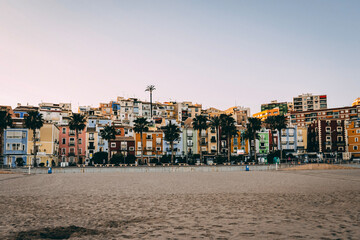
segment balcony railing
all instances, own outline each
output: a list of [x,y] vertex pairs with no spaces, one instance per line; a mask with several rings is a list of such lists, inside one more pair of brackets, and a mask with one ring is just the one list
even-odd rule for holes
[[69,146],[75,146],[75,142],[69,142]]

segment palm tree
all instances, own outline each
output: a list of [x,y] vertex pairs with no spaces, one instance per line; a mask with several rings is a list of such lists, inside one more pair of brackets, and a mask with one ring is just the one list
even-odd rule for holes
[[[271,131],[272,147],[272,151],[273,153],[275,149],[274,138],[274,133],[276,129],[276,116],[269,116],[265,121],[265,123],[267,126]],[[280,139],[279,135],[278,138],[279,139]]]
[[275,128],[278,132],[280,144],[280,151],[281,149],[280,157],[280,161],[282,158],[282,154],[281,137],[280,139],[281,135],[281,130],[286,128],[287,126],[287,121],[286,116],[282,115],[279,115],[275,116]]
[[82,163],[82,159],[80,162],[79,151],[79,131],[81,131],[85,129],[86,125],[86,119],[85,115],[79,114],[74,113],[71,117],[69,122],[69,126],[70,130],[75,130],[76,137],[77,153],[77,163],[78,161],[81,165]]
[[146,118],[142,117],[138,117],[135,121],[134,119],[134,130],[135,132],[140,134],[141,140],[141,162],[143,162],[143,145],[144,147],[143,140],[143,132],[147,132],[148,131],[148,127],[150,123],[151,122],[148,122]]
[[220,116],[221,128],[222,133],[226,135],[228,152],[227,151],[228,157],[228,162],[230,162],[231,154],[231,139],[232,137],[237,135],[237,130],[235,124],[235,119],[230,115],[232,114],[226,115],[227,114],[223,114]]
[[206,116],[202,115],[197,115],[193,120],[193,128],[198,131],[198,142],[200,149],[200,164],[202,160],[202,156],[201,141],[201,134],[202,130],[206,130],[208,127],[208,122],[207,124],[208,118]]
[[110,147],[110,140],[112,140],[116,138],[117,131],[116,130],[114,126],[105,126],[100,132],[100,136],[107,141],[108,141],[108,163],[110,163],[111,156]]
[[170,143],[171,149],[171,163],[174,164],[174,151],[173,153],[174,145],[174,141],[178,141],[180,139],[180,135],[181,131],[179,127],[170,121],[163,129],[164,135],[165,135],[164,139]]
[[245,139],[249,139],[250,145],[250,150],[251,148],[251,142],[253,139],[254,143],[253,149],[254,153],[254,158],[255,162],[257,160],[256,151],[256,139],[258,139],[258,137],[257,130],[258,132],[261,128],[261,120],[257,118],[250,118],[252,117],[248,118],[247,128],[244,135]]
[[216,132],[217,151],[217,155],[219,155],[219,154],[220,146],[219,148],[220,142],[220,137],[219,139],[220,129],[221,121],[219,116],[215,116],[210,119],[210,126],[214,128],[215,128]]
[[[36,157],[37,153],[36,142],[37,142],[36,135],[36,130],[41,128],[43,126],[44,122],[44,121],[41,114],[37,111],[30,111],[26,117],[25,115],[25,127],[32,130],[33,134],[33,147],[34,161],[33,163],[35,168],[36,164]],[[29,170],[30,168],[30,163],[29,165]]]
[[[3,138],[4,130],[8,127],[12,127],[12,119],[10,114],[6,111],[0,111],[0,143],[4,143],[5,141],[5,140],[1,138]],[[0,164],[3,164],[3,148],[1,144],[0,147]]]
[[150,93],[150,97],[151,111],[150,116],[152,117],[153,112],[152,111],[152,92],[157,89],[155,87],[154,85],[150,85],[148,86],[147,87],[145,91],[149,91]]

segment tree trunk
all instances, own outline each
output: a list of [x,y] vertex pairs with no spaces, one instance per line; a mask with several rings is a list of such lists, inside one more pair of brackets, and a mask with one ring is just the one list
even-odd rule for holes
[[274,134],[272,133],[275,131],[271,130],[272,146],[272,152],[276,151],[275,150],[274,138]]
[[152,91],[150,91],[150,97],[151,111],[151,119],[152,117]]
[[202,155],[201,140],[201,130],[199,130],[198,135],[199,150],[200,158],[200,163],[202,163]]
[[217,139],[216,138],[217,144],[217,155],[218,157],[220,148],[219,133],[219,128],[218,126],[216,131],[217,131],[216,137]]
[[3,134],[4,130],[5,129],[0,129],[0,165],[3,165],[4,163],[3,148],[3,144],[4,146],[5,139],[2,139]]
[[171,163],[173,166],[174,162],[174,157],[173,146],[173,142],[171,142],[170,146],[171,144]]
[[231,142],[230,135],[227,136],[228,151],[228,162],[230,162],[231,152]]
[[253,136],[254,142],[254,148],[253,146],[254,152],[254,159],[255,163],[257,160],[256,145],[256,132]]
[[34,161],[33,159],[34,163],[33,162],[34,166],[35,168],[37,164],[36,161],[36,157],[37,153],[36,148],[36,129],[33,129],[33,145],[34,157]]
[[79,147],[79,140],[78,135],[78,131],[76,128],[76,139],[77,153],[77,163],[78,163],[82,164],[82,160],[80,163]]
[[143,137],[143,132],[139,133],[141,134],[141,163],[143,163],[143,156],[144,152]]
[[111,146],[110,139],[108,141],[108,164],[110,164],[111,155],[111,151],[110,146]]

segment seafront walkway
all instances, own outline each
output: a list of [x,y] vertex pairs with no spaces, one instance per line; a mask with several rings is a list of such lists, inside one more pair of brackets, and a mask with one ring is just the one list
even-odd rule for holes
[[[274,164],[270,164],[266,165],[222,165],[210,166],[206,165],[202,166],[180,166],[176,165],[172,166],[134,166],[118,167],[120,166],[112,167],[95,167],[91,166],[79,167],[58,167],[52,168],[52,174],[63,173],[97,173],[114,172],[125,173],[136,172],[140,173],[149,172],[153,173],[168,172],[227,172],[246,171],[246,167],[248,166],[250,171],[271,171],[278,170],[295,167],[300,165],[286,164],[278,164],[277,166]],[[36,168],[31,168],[31,174],[48,174],[48,168],[44,167],[38,167]],[[10,170],[11,172],[24,173],[28,173],[28,168],[15,168]],[[360,164],[336,164],[336,166],[353,167],[360,168]]]

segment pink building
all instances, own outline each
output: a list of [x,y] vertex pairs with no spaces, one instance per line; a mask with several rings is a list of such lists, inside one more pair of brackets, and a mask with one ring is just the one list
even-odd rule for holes
[[[59,145],[60,152],[59,154],[61,163],[62,162],[68,162],[75,163],[76,158],[77,154],[76,135],[74,130],[70,130],[68,125],[63,125],[59,126],[60,133],[59,138]],[[86,147],[86,133],[85,128],[84,130],[79,132],[79,151],[80,157],[82,160],[83,163],[85,159]]]

